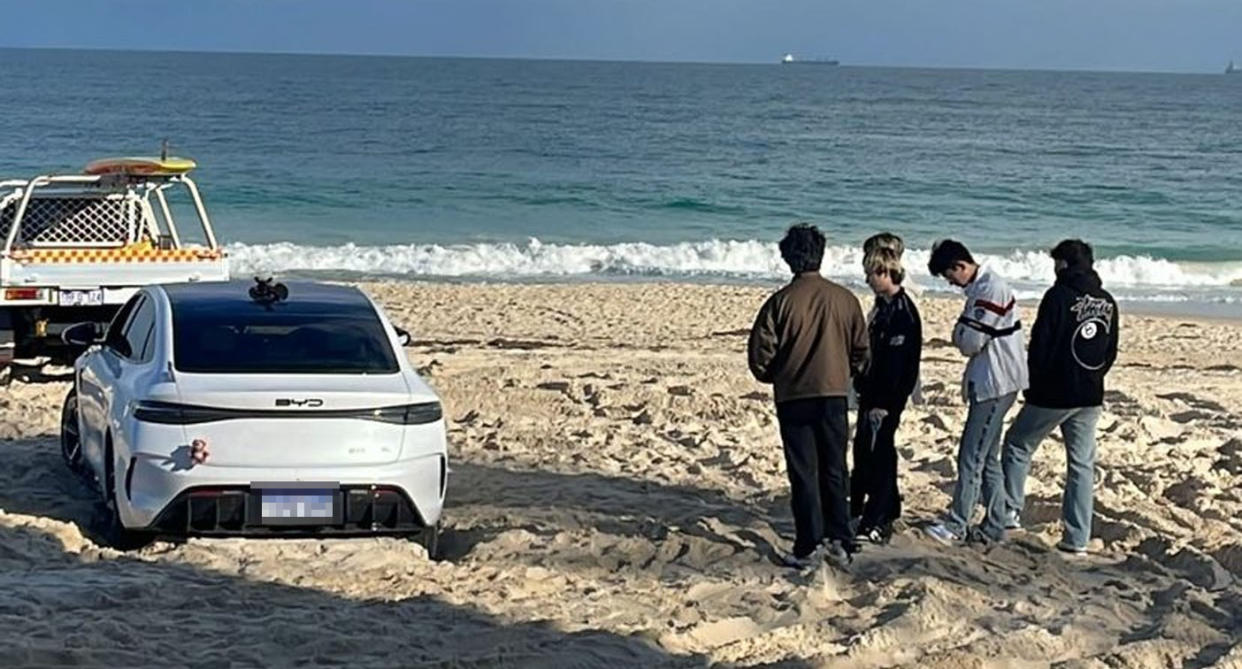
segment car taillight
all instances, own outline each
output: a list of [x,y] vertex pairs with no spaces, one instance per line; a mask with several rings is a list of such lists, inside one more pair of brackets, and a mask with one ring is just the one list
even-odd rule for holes
[[140,401],[134,406],[133,415],[138,420],[151,423],[186,425],[228,420],[249,419],[356,419],[371,420],[401,425],[414,425],[432,423],[442,419],[442,408],[438,402],[432,402],[367,409],[348,409],[344,410],[318,409],[245,410],[204,407],[156,401]]
[[133,412],[134,417],[138,420],[151,423],[166,424],[189,424],[201,422],[206,422],[212,419],[196,414],[196,410],[201,413],[200,408],[164,402],[150,401],[137,402]]
[[427,424],[442,420],[442,408],[439,402],[422,403],[381,408],[373,411],[370,418],[384,422],[396,424],[409,425]]

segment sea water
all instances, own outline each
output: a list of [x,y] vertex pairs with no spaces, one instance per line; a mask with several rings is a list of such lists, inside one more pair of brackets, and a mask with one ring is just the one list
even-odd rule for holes
[[314,276],[531,280],[780,281],[787,273],[774,243],[791,222],[813,221],[829,236],[823,273],[861,287],[859,242],[876,231],[892,231],[905,237],[914,281],[939,290],[924,268],[932,241],[949,235],[962,241],[1031,298],[1053,279],[1047,250],[1062,237],[1080,237],[1094,244],[1104,284],[1126,300],[1242,309],[1242,78],[1217,75],[917,69],[372,57],[30,50],[0,50],[0,178],[77,170],[100,156],[156,153],[162,139],[201,165],[195,174],[237,274],[273,271]]

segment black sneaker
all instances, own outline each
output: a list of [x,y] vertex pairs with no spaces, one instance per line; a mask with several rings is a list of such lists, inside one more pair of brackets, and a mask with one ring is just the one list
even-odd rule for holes
[[780,557],[782,564],[787,567],[800,570],[808,569],[817,565],[820,559],[819,551],[818,550],[804,556],[797,556],[791,552],[783,554]]
[[865,528],[857,534],[857,540],[864,541],[877,545],[886,545],[890,540],[893,532],[891,524],[876,526]]
[[857,552],[858,548],[857,544],[850,543],[848,544],[838,540],[834,540],[826,543],[823,548],[824,559],[829,563],[841,569],[846,569],[852,562],[853,554]]
[[991,536],[985,533],[979,526],[969,528],[966,539],[967,543],[988,547],[1001,542],[1003,539]]

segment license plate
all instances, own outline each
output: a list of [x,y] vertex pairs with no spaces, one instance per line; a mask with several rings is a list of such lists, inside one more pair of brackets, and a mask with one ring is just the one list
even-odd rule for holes
[[59,291],[59,305],[64,306],[99,306],[104,304],[104,297],[102,289],[93,289],[91,290],[63,290]]
[[261,520],[265,523],[281,524],[318,523],[331,524],[336,518],[336,493],[331,490],[316,490],[301,488],[265,488],[260,491]]

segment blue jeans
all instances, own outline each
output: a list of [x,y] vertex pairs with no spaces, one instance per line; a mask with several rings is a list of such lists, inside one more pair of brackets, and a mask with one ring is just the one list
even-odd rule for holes
[[1025,504],[1025,485],[1032,456],[1040,444],[1055,428],[1059,427],[1065,442],[1067,458],[1066,484],[1062,502],[1063,531],[1062,542],[1070,547],[1085,548],[1091,536],[1093,505],[1094,470],[1096,450],[1096,427],[1101,411],[1101,406],[1063,409],[1044,408],[1027,404],[1022,408],[1006,434],[1003,461],[1007,513],[1020,514]]
[[1001,433],[1005,415],[1016,400],[1016,392],[992,399],[971,402],[959,447],[957,462],[957,477],[949,510],[943,525],[959,537],[966,538],[976,502],[981,502],[986,512],[979,530],[991,540],[1001,540],[1004,536],[1005,493],[1003,476],[999,458]]

